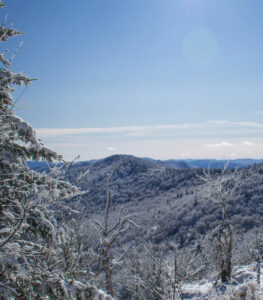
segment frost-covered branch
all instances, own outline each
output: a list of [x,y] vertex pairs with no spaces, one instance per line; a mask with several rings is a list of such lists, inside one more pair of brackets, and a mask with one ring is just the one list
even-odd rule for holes
[[233,240],[233,232],[231,224],[230,219],[229,209],[227,203],[227,198],[233,193],[235,181],[238,175],[238,170],[231,171],[227,172],[228,165],[226,164],[220,175],[217,176],[217,178],[213,178],[212,175],[211,170],[204,170],[202,176],[199,176],[200,179],[206,183],[211,192],[211,196],[217,200],[220,205],[222,209],[222,217],[221,224],[218,231],[217,240],[217,245],[218,263],[220,270],[220,276],[222,282],[227,282],[231,279],[232,269],[232,262]]
[[99,259],[102,263],[105,274],[107,286],[107,290],[110,295],[114,295],[112,274],[113,270],[113,260],[111,254],[111,250],[118,237],[128,229],[130,225],[137,227],[136,223],[131,219],[136,216],[135,214],[123,216],[123,209],[121,208],[118,218],[114,225],[110,227],[110,213],[112,202],[112,197],[111,192],[109,187],[110,181],[115,170],[115,168],[107,179],[106,197],[106,210],[104,218],[104,223],[102,224],[97,220],[93,221],[93,225],[100,234],[100,248]]

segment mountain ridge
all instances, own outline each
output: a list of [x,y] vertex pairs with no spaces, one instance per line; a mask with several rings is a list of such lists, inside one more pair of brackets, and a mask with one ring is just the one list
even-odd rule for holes
[[[72,166],[67,172],[66,177],[72,183],[78,185],[81,189],[90,191],[77,200],[71,199],[71,204],[75,209],[76,202],[83,211],[85,216],[90,219],[101,218],[105,213],[106,193],[108,187],[112,194],[112,218],[116,218],[122,206],[126,213],[137,214],[136,220],[141,229],[139,233],[132,229],[129,235],[122,238],[119,243],[132,240],[139,245],[145,238],[159,244],[169,240],[176,240],[181,246],[186,239],[193,239],[196,235],[204,234],[217,227],[220,223],[222,215],[220,206],[212,195],[209,186],[198,177],[203,175],[203,170],[198,168],[178,169],[131,156],[118,155],[109,157],[89,165],[89,172],[78,181],[79,175],[87,171],[87,166]],[[263,222],[263,204],[261,200],[263,196],[263,164],[252,164],[254,165],[239,169],[238,173],[231,169],[224,171],[229,175],[233,174],[233,188],[229,193],[226,200],[230,213],[232,225],[240,234],[245,233],[254,228],[259,228]],[[210,169],[211,175],[214,181],[222,176],[222,169]]]
[[[147,157],[139,158],[132,155],[117,154],[105,158],[99,159],[95,159],[83,161],[79,161],[74,164],[74,166],[89,166],[94,163],[101,161],[108,161],[123,157],[126,157],[142,159],[146,161],[161,165],[163,165],[179,169],[196,168],[204,168],[219,169],[223,169],[227,165],[228,169],[240,168],[244,168],[250,165],[256,164],[263,163],[263,159],[256,159],[248,158],[229,160],[205,159],[174,159],[162,160],[149,158]],[[50,166],[54,166],[54,164],[48,164],[45,162],[37,161],[39,162],[33,161],[28,161],[28,166],[32,169],[39,171],[48,170]]]

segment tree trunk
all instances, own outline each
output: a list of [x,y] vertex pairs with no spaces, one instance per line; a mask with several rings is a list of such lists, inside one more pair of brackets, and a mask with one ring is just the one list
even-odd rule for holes
[[106,276],[107,292],[112,296],[114,296],[113,288],[112,277],[112,271],[109,264],[109,257],[106,257],[104,261],[103,259],[103,265],[105,272]]

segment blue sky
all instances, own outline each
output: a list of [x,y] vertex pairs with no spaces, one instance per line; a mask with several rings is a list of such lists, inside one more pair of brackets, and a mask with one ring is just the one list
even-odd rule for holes
[[164,159],[169,158],[234,158],[247,157],[262,158],[263,144],[263,87],[262,83],[263,75],[262,1],[230,0],[99,0],[57,1],[7,0],[5,9],[0,10],[2,17],[8,13],[8,23],[13,21],[16,28],[22,29],[26,34],[6,45],[12,55],[20,41],[24,42],[14,60],[12,68],[39,79],[28,88],[17,91],[19,114],[37,129],[40,136],[47,145],[63,154],[68,160],[79,154],[82,160],[103,157],[117,153],[123,153]]

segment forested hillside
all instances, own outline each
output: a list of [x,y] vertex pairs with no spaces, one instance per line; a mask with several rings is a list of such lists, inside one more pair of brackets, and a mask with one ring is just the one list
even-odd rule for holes
[[[149,236],[154,243],[162,243],[168,239],[179,241],[182,245],[186,238],[193,238],[199,234],[204,234],[215,228],[221,220],[221,208],[213,197],[206,183],[201,180],[198,176],[202,175],[202,169],[176,169],[130,156],[116,155],[89,165],[82,164],[70,167],[66,175],[70,182],[77,184],[80,188],[89,190],[89,192],[82,196],[78,203],[86,216],[102,215],[105,208],[107,177],[113,171],[109,185],[113,195],[112,199],[114,211],[123,206],[125,211],[138,214],[137,221],[142,227],[139,236]],[[234,173],[234,183],[227,200],[231,216],[231,223],[240,234],[261,226],[263,219],[263,205],[262,201],[263,191],[263,164],[255,164],[237,171],[228,170],[227,174]],[[210,170],[211,174],[215,179],[221,176],[221,170]],[[87,174],[78,181],[78,175],[89,170]],[[134,236],[129,237],[133,239],[138,237],[138,233],[134,232]],[[74,206],[74,198],[71,204]]]
[[[228,253],[217,247],[224,241],[219,239],[218,233],[223,230],[225,239],[229,241],[229,236],[224,228],[229,220],[231,228],[231,272],[234,279],[238,276],[238,265],[256,263],[256,253],[261,253],[262,239],[259,234],[262,226],[263,164],[257,164],[237,170],[231,169],[176,169],[162,165],[156,162],[125,155],[117,155],[92,163],[81,163],[71,166],[66,173],[66,178],[88,193],[66,200],[67,205],[80,211],[79,219],[80,233],[87,249],[91,248],[97,253],[103,244],[102,236],[96,233],[96,223],[104,224],[105,220],[113,227],[118,224],[121,210],[123,217],[127,215],[139,226],[130,226],[128,230],[119,235],[111,250],[112,279],[116,295],[121,299],[160,299],[173,299],[173,294],[186,299],[209,299],[209,293],[213,299],[223,293],[226,286],[221,285],[221,292],[214,290],[212,283],[208,279],[205,294],[202,290],[202,283],[191,286],[193,280],[208,278],[217,282],[220,274],[220,256]],[[215,191],[219,182],[227,209],[228,218],[222,211],[222,206]],[[104,272],[103,268],[96,266],[96,256],[90,256],[90,268],[95,272]],[[106,288],[101,277],[92,276],[97,285]],[[256,272],[248,276],[244,275],[239,281],[244,283],[253,278]],[[111,196],[111,206],[109,212],[106,208],[109,192]],[[173,270],[175,254],[177,258],[177,271]],[[235,294],[234,290],[226,288],[227,295]],[[209,181],[203,180],[205,174],[209,175]],[[173,280],[178,282],[175,292]],[[153,290],[158,287],[158,291]]]

